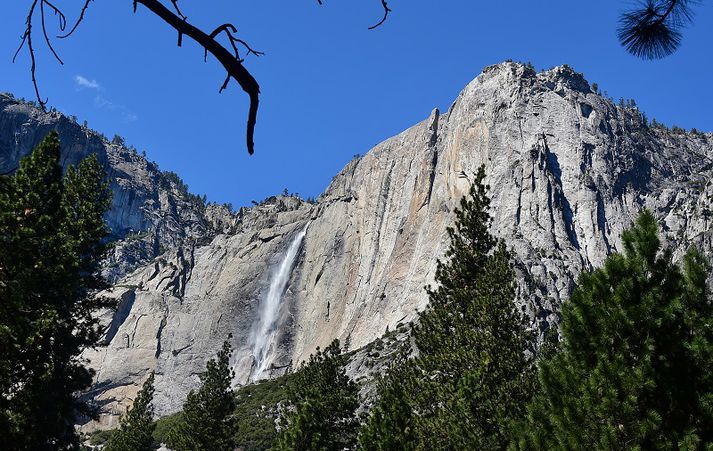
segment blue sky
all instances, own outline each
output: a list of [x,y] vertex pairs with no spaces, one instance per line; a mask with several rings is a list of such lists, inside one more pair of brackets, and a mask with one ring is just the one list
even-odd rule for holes
[[[181,0],[184,12],[195,25],[207,29],[230,20],[239,28],[239,35],[266,56],[245,62],[262,86],[262,99],[255,140],[256,154],[249,157],[243,144],[248,99],[234,82],[224,94],[217,94],[225,74],[214,60],[202,63],[202,50],[186,38],[182,48],[176,47],[176,34],[142,7],[133,15],[130,0],[95,0],[76,35],[55,45],[66,64],[59,66],[39,43],[38,75],[42,92],[56,108],[73,115],[110,137],[118,133],[166,170],[178,172],[194,192],[238,207],[287,189],[305,196],[317,196],[353,155],[366,152],[374,145],[427,117],[434,106],[446,110],[461,89],[486,66],[508,59],[532,62],[537,69],[568,63],[613,97],[633,98],[649,117],[673,125],[713,132],[713,84],[712,80],[713,6],[709,1],[697,7],[696,24],[685,32],[682,49],[662,61],[648,62],[632,58],[617,44],[615,31],[618,14],[630,3],[624,1],[516,0],[499,2],[464,0],[390,0],[393,12],[385,24],[372,32],[366,29],[382,16],[379,0],[326,0],[320,8],[316,0],[292,1]],[[29,1],[12,0],[0,5],[0,89],[29,99],[34,97],[25,53],[12,65],[11,59],[22,32]],[[77,15],[81,0],[57,0],[71,18]]]

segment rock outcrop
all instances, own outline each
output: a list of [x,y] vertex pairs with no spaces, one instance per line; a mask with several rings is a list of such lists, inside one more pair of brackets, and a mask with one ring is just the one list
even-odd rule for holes
[[[243,209],[223,225],[180,235],[160,256],[118,281],[108,295],[120,300],[118,310],[107,315],[106,345],[87,354],[98,373],[93,397],[107,410],[102,423],[109,425],[131,400],[149,370],[156,370],[156,404],[159,415],[178,411],[188,391],[198,385],[197,375],[231,333],[237,384],[248,382],[255,364],[249,344],[272,269],[298,232],[309,224],[283,299],[270,358],[272,375],[287,371],[336,337],[354,350],[411,320],[428,302],[423,286],[433,282],[437,260],[447,247],[446,227],[452,223],[454,210],[480,165],[485,165],[493,202],[493,232],[515,251],[522,308],[530,314],[536,327],[542,331],[558,320],[559,307],[572,291],[578,274],[601,264],[608,254],[621,248],[620,235],[643,207],[651,209],[660,220],[667,240],[679,257],[693,243],[711,255],[711,200],[713,196],[713,135],[648,126],[642,113],[632,106],[617,105],[594,92],[583,77],[565,65],[539,74],[524,64],[504,63],[486,68],[458,97],[446,113],[434,110],[426,120],[380,144],[364,156],[349,163],[313,205],[291,197],[277,197],[251,209]],[[7,123],[0,116],[0,132],[6,135]],[[0,141],[4,159],[6,142]],[[176,224],[185,226],[177,215]]]
[[20,158],[26,155],[52,130],[58,131],[62,147],[61,155],[63,167],[74,165],[93,152],[105,168],[111,182],[112,204],[106,218],[111,229],[116,246],[104,263],[104,276],[111,281],[116,281],[140,265],[150,261],[167,249],[177,246],[189,237],[206,242],[216,233],[229,230],[234,220],[233,215],[226,207],[212,204],[206,206],[199,197],[190,195],[181,180],[171,173],[162,172],[157,165],[124,144],[121,139],[109,141],[103,135],[77,123],[75,119],[55,111],[44,113],[31,104],[15,99],[12,95],[0,93],[0,173],[10,173],[18,167]]
[[[132,400],[149,371],[156,371],[155,407],[158,414],[167,414],[179,410],[188,391],[199,384],[198,374],[205,369],[205,363],[231,334],[235,350],[236,384],[247,384],[253,367],[250,341],[263,289],[269,283],[270,267],[278,264],[284,245],[305,226],[311,215],[312,205],[291,197],[278,197],[250,210],[242,210],[234,233],[217,235],[209,245],[199,246],[190,241],[166,252],[150,264],[140,268],[114,286],[105,294],[119,302],[116,313],[107,316],[108,327],[104,346],[85,352],[97,371],[95,388],[89,395],[96,398],[100,404],[109,403],[104,423],[111,427],[118,413]],[[281,342],[289,340],[289,319],[285,310],[279,323],[286,326],[285,333],[278,334],[277,339]],[[294,302],[295,293],[289,287],[284,297]]]

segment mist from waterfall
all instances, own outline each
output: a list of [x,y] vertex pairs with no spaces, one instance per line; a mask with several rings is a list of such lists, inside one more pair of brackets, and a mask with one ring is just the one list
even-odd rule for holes
[[274,344],[274,340],[278,330],[278,321],[280,314],[280,303],[287,285],[309,223],[293,238],[293,239],[285,254],[277,267],[273,269],[267,294],[261,301],[257,326],[253,330],[251,338],[252,344],[252,354],[255,360],[251,379],[255,381],[263,379],[271,361],[268,357],[269,352]]

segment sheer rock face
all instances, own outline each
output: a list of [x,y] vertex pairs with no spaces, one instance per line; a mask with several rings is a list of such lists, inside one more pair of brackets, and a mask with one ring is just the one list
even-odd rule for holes
[[442,256],[448,243],[444,228],[452,222],[452,213],[480,165],[485,165],[493,202],[493,232],[515,250],[523,304],[542,329],[557,318],[560,303],[569,296],[578,273],[601,264],[608,253],[620,249],[620,235],[643,206],[652,209],[661,220],[669,240],[680,255],[691,242],[711,251],[711,235],[707,216],[713,189],[709,181],[713,171],[713,136],[684,134],[646,127],[638,110],[618,107],[592,92],[583,77],[564,66],[539,74],[519,64],[507,63],[490,67],[468,85],[444,115],[435,110],[427,120],[377,146],[359,161],[353,161],[338,175],[321,198],[305,241],[304,268],[294,286],[304,297],[293,306],[298,327],[294,332],[291,356],[295,361],[304,359],[317,346],[324,346],[334,336],[359,347],[383,334],[387,326],[392,330],[401,321],[408,321],[427,304],[423,286],[433,281],[437,256]]
[[[263,288],[269,283],[269,268],[278,264],[284,245],[309,221],[312,205],[297,198],[281,197],[270,199],[261,206],[241,210],[233,233],[217,235],[208,245],[200,246],[191,241],[168,251],[122,280],[105,294],[119,301],[117,310],[106,314],[107,331],[103,345],[95,350],[88,350],[85,355],[97,371],[95,388],[89,395],[107,407],[100,422],[109,427],[117,425],[117,413],[122,413],[134,397],[147,374],[152,370],[156,372],[155,408],[158,414],[172,413],[180,409],[189,390],[199,385],[198,374],[204,370],[206,361],[214,356],[230,334],[236,351],[233,356],[236,368],[236,384],[246,384],[253,366],[251,334]],[[288,310],[280,312],[285,324]],[[292,291],[289,287],[285,299],[291,299]],[[285,340],[284,334],[278,334],[278,340]]]
[[643,207],[651,209],[661,222],[667,240],[680,258],[688,245],[697,244],[711,256],[711,200],[713,196],[713,135],[685,133],[647,127],[638,109],[619,106],[591,91],[586,80],[565,65],[539,74],[521,64],[505,63],[489,67],[465,88],[445,114],[435,109],[425,121],[378,145],[363,157],[350,162],[313,205],[288,197],[277,197],[260,206],[241,210],[218,236],[186,241],[119,281],[108,295],[120,300],[117,313],[108,312],[106,345],[87,353],[97,371],[96,390],[90,393],[106,407],[105,426],[130,403],[148,371],[156,370],[156,408],[160,415],[178,411],[188,391],[198,385],[198,375],[229,333],[235,349],[236,385],[248,382],[252,369],[251,334],[271,273],[296,234],[309,223],[296,266],[292,271],[277,320],[277,334],[270,355],[275,375],[288,370],[336,337],[354,350],[415,317],[428,301],[423,286],[433,283],[437,258],[442,257],[448,244],[446,227],[452,223],[453,212],[481,163],[485,167],[493,201],[493,232],[515,251],[521,303],[541,331],[557,321],[560,304],[568,297],[580,272],[600,265],[608,253],[621,249],[620,235]]
[[227,230],[235,220],[230,212],[224,207],[213,205],[205,207],[190,199],[187,192],[172,178],[158,169],[157,165],[119,142],[109,142],[101,135],[79,124],[75,120],[55,111],[44,113],[28,103],[20,101],[9,95],[0,93],[0,173],[11,172],[17,168],[20,158],[28,154],[53,129],[59,133],[61,145],[61,162],[64,167],[77,164],[88,155],[94,153],[107,171],[113,196],[110,210],[106,216],[116,245],[104,263],[104,277],[113,282],[162,253],[165,249],[177,246],[189,237],[200,238],[205,242],[217,232]]

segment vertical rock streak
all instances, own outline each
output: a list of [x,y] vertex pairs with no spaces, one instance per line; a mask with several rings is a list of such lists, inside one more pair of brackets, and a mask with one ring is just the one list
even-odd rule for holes
[[251,339],[252,345],[252,353],[255,360],[252,376],[252,380],[258,380],[266,377],[266,371],[272,359],[268,357],[278,329],[281,299],[286,288],[308,226],[308,223],[293,239],[278,266],[273,269],[267,294],[262,300],[260,307],[257,325],[253,330]]

